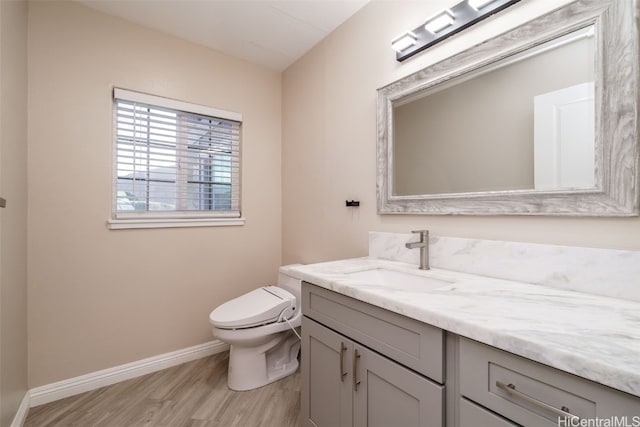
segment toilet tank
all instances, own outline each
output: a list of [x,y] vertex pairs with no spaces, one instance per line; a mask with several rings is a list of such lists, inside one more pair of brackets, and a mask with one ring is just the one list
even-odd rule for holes
[[[296,297],[298,305],[302,304],[301,303],[301,280],[293,277],[289,275],[284,271],[288,267],[294,266],[289,264],[289,266],[285,266],[279,270],[277,286],[282,288],[288,291]],[[299,263],[295,265],[300,265]]]

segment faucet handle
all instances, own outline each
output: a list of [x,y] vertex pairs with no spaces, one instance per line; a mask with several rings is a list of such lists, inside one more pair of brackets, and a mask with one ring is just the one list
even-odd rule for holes
[[426,230],[413,230],[412,233],[420,234],[420,240],[421,242],[425,242],[428,240],[429,234],[429,230],[424,229]]

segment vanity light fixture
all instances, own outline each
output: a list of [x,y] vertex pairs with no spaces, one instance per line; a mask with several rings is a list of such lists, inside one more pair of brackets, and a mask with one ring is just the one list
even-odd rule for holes
[[414,45],[417,41],[417,37],[413,32],[409,31],[396,38],[392,42],[392,48],[397,52],[401,52],[406,49]]
[[455,20],[454,17],[450,11],[446,10],[445,11],[431,19],[425,24],[424,28],[431,33],[436,34],[447,27],[452,26]]
[[490,3],[491,3],[495,0],[468,0],[468,4],[473,8],[476,10],[480,10],[481,9]]
[[401,62],[437,43],[514,4],[520,0],[464,0],[452,7],[435,15],[422,25],[411,31],[406,32],[392,41],[392,47],[396,52],[396,60]]

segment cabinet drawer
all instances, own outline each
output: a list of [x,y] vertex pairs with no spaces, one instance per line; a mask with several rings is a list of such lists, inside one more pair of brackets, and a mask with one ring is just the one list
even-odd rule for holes
[[485,427],[517,427],[517,425],[499,416],[464,398],[460,398],[460,404],[459,427],[476,427],[480,426]]
[[557,426],[559,417],[567,411],[582,419],[588,419],[614,417],[632,417],[640,415],[640,399],[627,394],[532,361],[462,337],[460,343],[460,393],[472,400],[520,424],[542,426]]
[[409,318],[305,282],[302,289],[302,310],[305,315],[329,327],[438,382],[443,384],[444,334],[442,330]]

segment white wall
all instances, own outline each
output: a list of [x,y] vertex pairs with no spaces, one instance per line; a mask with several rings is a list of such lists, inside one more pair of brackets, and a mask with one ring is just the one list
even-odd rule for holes
[[[416,27],[429,16],[457,2],[448,0],[391,2],[374,0],[284,72],[283,84],[283,262],[310,262],[367,255],[367,234],[369,230],[405,232],[416,228],[428,228],[435,235],[640,250],[640,218],[573,218],[496,216],[454,217],[408,215],[376,215],[376,89],[557,7],[561,2],[537,1],[522,2],[403,63],[397,63],[389,41],[402,32]],[[360,208],[345,208],[344,199],[356,199],[362,202]]]
[[10,425],[27,388],[27,186],[27,1],[0,1],[0,196],[7,200],[7,207],[0,210],[0,426]]
[[[207,315],[214,307],[263,283],[274,282],[281,259],[280,149],[281,145],[281,74],[94,11],[75,2],[30,2],[29,15],[29,249],[29,386],[34,387],[213,340]],[[108,230],[105,224],[111,213],[112,165],[112,108],[111,89],[115,86],[243,113],[243,213],[246,218],[246,226],[141,230]]]

